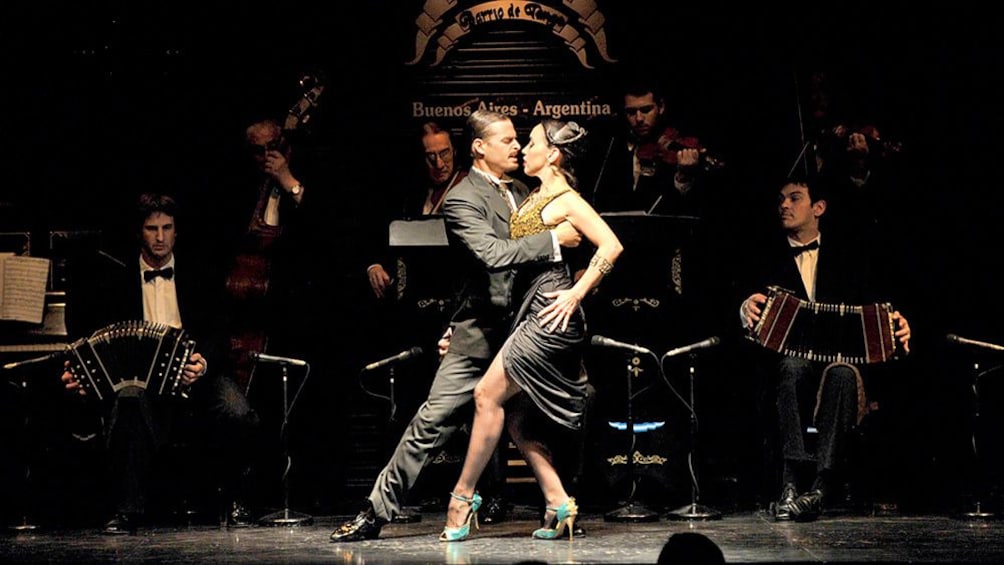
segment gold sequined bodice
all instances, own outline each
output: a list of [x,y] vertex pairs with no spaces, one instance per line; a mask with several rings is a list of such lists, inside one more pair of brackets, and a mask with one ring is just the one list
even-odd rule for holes
[[539,192],[532,193],[522,205],[512,215],[510,219],[510,236],[514,239],[525,237],[550,230],[553,226],[545,225],[542,216],[542,211],[552,200],[565,193],[572,190],[570,187],[544,197],[539,197]]

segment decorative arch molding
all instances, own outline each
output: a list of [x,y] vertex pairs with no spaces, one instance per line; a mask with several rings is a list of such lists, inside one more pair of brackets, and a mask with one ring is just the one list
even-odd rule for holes
[[594,0],[563,0],[559,6],[526,0],[491,0],[463,6],[456,0],[426,0],[422,12],[416,20],[415,56],[405,64],[415,65],[427,58],[427,53],[432,49],[430,66],[436,66],[442,63],[447,54],[468,34],[477,29],[503,27],[514,22],[526,22],[546,28],[553,34],[562,39],[567,48],[573,52],[581,65],[589,70],[596,66],[590,62],[590,45],[599,58],[608,63],[617,62],[609,53],[605,28],[606,19]]

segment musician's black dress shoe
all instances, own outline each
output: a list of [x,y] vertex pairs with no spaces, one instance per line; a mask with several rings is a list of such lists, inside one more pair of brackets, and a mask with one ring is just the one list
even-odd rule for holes
[[791,519],[800,522],[807,522],[816,520],[820,515],[823,508],[824,494],[821,489],[815,489],[800,496],[791,504],[790,509]]
[[774,518],[777,521],[788,521],[792,519],[791,510],[792,505],[798,497],[796,486],[791,483],[786,483],[783,488],[779,500],[775,503]]
[[378,538],[381,529],[387,522],[380,518],[376,517],[372,508],[368,508],[357,515],[354,519],[343,524],[330,534],[329,539],[334,542],[346,542],[359,541]]
[[137,516],[124,513],[116,513],[110,520],[106,522],[102,529],[101,533],[105,535],[132,535],[136,534],[138,518]]
[[480,523],[489,524],[495,524],[503,522],[507,520],[511,507],[501,496],[495,496],[488,499],[486,503],[481,508],[478,513]]
[[246,528],[252,526],[254,522],[252,515],[246,507],[239,501],[232,501],[231,507],[226,516],[226,524],[228,528]]

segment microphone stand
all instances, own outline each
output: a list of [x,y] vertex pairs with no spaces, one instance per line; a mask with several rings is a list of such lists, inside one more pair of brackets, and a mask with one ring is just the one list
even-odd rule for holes
[[289,474],[292,464],[291,457],[289,453],[288,431],[289,417],[291,407],[289,403],[288,392],[288,362],[280,362],[282,373],[282,383],[283,417],[281,439],[283,451],[283,457],[286,461],[286,466],[282,476],[284,505],[282,510],[259,518],[259,524],[266,526],[304,526],[313,524],[313,517],[309,515],[290,510],[290,503]]
[[[388,369],[389,399],[390,406],[389,409],[388,424],[390,428],[396,430],[395,426],[397,409],[395,385],[395,369],[392,364]],[[420,512],[413,511],[407,507],[402,507],[401,512],[391,520],[395,523],[415,523],[422,521],[422,516]]]
[[[397,432],[396,425],[397,420],[396,416],[398,408],[397,401],[395,368],[393,363],[423,354],[421,348],[414,347],[407,351],[392,357],[366,365],[360,374],[360,385],[365,393],[389,402],[389,409],[387,431]],[[361,376],[369,371],[373,371],[387,365],[388,377],[388,395],[378,394],[367,389]],[[392,519],[392,523],[413,523],[422,521],[420,509],[403,506],[400,512]],[[381,443],[381,449],[385,451],[393,451],[394,447],[389,446],[384,439]]]
[[689,399],[690,409],[690,429],[691,449],[688,460],[692,481],[692,492],[691,503],[667,514],[667,519],[680,520],[712,520],[721,519],[721,513],[709,507],[699,504],[699,489],[696,469],[697,453],[697,421],[695,405],[695,372],[697,354],[692,351],[689,355],[689,377],[690,395]]
[[396,413],[397,409],[395,387],[395,371],[393,366],[388,369],[389,395],[389,400],[390,404],[388,422],[393,425],[396,421]]
[[[24,446],[28,443],[21,438],[19,450],[24,458],[24,495],[20,496],[19,500],[22,512],[22,518],[19,524],[9,526],[10,530],[15,533],[30,532],[37,529],[38,525],[29,521],[29,515],[30,509],[28,501],[32,498],[33,486],[34,481],[31,470],[31,461],[32,457]],[[24,406],[25,392],[28,388],[28,380],[22,376],[18,386],[19,394],[18,398],[22,401],[22,406]],[[30,409],[26,409],[22,420],[25,433],[30,430],[30,418],[28,415]]]
[[631,442],[627,454],[627,473],[631,480],[631,489],[627,501],[621,507],[604,514],[604,520],[614,522],[654,522],[659,520],[659,514],[634,500],[637,478],[635,474],[634,455],[636,439],[632,409],[633,399],[632,385],[633,365],[630,361],[626,366],[627,376],[627,387],[626,428],[630,434]]
[[982,507],[981,498],[985,493],[985,482],[984,471],[978,447],[977,434],[981,419],[979,391],[979,382],[981,375],[979,362],[973,362],[972,394],[971,398],[973,408],[971,418],[971,445],[976,477],[974,481],[970,476],[970,481],[975,484],[974,501],[971,509],[961,512],[960,518],[966,520],[990,520],[996,517],[994,513],[986,510]]

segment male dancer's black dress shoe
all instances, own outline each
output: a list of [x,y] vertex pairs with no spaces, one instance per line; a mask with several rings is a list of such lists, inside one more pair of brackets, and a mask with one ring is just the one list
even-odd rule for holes
[[136,533],[137,527],[137,517],[123,513],[116,513],[109,521],[104,524],[101,533],[105,535],[132,535]]
[[775,505],[774,518],[777,521],[788,521],[792,519],[791,510],[792,505],[798,497],[796,486],[791,483],[786,483],[783,488],[779,499]]
[[495,496],[488,499],[484,506],[482,506],[478,513],[480,523],[489,524],[495,524],[503,522],[507,520],[511,507],[501,496]]
[[807,522],[816,520],[821,514],[823,508],[824,492],[819,489],[815,489],[798,497],[791,505],[790,511],[791,519],[801,522]]
[[334,542],[346,542],[359,541],[378,538],[381,529],[386,521],[380,518],[376,517],[372,508],[368,508],[357,515],[354,519],[343,524],[330,534],[330,540]]

